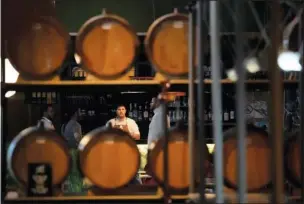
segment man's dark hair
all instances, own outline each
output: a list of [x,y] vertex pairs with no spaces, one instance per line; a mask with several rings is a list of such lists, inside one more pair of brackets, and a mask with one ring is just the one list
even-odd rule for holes
[[119,104],[116,106],[116,110],[117,109],[121,107],[124,107],[126,110],[126,106],[123,104]]

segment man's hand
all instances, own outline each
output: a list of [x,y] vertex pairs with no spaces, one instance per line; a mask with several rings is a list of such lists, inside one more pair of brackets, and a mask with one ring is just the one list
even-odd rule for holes
[[129,133],[132,138],[136,140],[139,140],[140,139],[140,135],[138,134],[133,133]]

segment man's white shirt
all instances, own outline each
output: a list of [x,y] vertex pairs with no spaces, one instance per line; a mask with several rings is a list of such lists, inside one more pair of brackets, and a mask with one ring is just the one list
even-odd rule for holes
[[42,119],[38,122],[38,126],[40,121],[41,121],[42,122],[43,122],[45,130],[46,129],[51,130],[55,130],[55,128],[52,122],[52,121],[45,117],[40,118]]
[[140,136],[139,128],[135,121],[132,119],[127,117],[127,118],[123,119],[125,120],[120,120],[116,118],[114,118],[110,120],[106,123],[106,126],[109,126],[111,124],[112,126],[119,125],[127,125],[128,129],[131,134],[139,134]]

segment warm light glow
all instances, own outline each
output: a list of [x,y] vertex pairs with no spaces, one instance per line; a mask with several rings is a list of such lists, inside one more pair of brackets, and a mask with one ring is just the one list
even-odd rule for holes
[[[5,59],[5,82],[8,83],[16,83],[16,82],[18,78],[19,74],[12,65],[8,59]],[[1,60],[2,60],[0,57],[0,68],[2,71],[1,66]],[[2,72],[0,70],[0,77],[2,76]]]
[[81,57],[77,54],[75,52],[74,56],[76,63],[79,64],[81,63]]
[[213,153],[214,151],[215,144],[206,144],[208,149],[209,153]]
[[228,79],[234,82],[238,80],[238,76],[235,69],[233,68],[231,69],[230,69],[226,72],[227,74]]
[[5,93],[5,97],[8,98],[9,98],[16,94],[16,91],[8,91]]
[[301,71],[302,69],[302,67],[300,63],[300,53],[296,52],[288,51],[284,51],[280,53],[278,57],[277,62],[280,68],[284,71]]
[[260,66],[257,59],[258,58],[252,57],[249,58],[244,60],[244,65],[248,72],[252,73],[256,73],[256,72],[260,71]]
[[[18,78],[19,74],[12,65],[8,59],[5,59],[5,82],[8,83],[16,83],[16,82]],[[14,94],[15,96],[16,91],[9,91],[5,93],[5,97],[8,98],[13,96]],[[2,75],[1,60],[2,60],[0,57],[0,79]]]

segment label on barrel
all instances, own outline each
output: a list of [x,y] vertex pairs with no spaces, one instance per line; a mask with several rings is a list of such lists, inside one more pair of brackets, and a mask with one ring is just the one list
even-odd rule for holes
[[52,196],[52,169],[50,165],[45,163],[29,163],[28,166],[28,196]]

